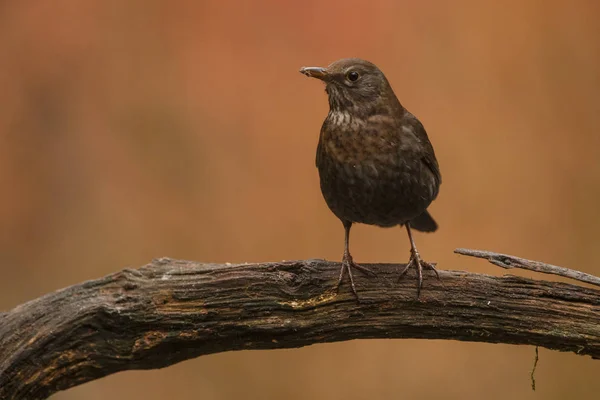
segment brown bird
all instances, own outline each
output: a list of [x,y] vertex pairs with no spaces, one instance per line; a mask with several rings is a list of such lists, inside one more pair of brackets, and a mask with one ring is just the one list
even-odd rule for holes
[[384,227],[405,226],[407,231],[411,246],[409,262],[401,273],[400,278],[412,267],[416,267],[418,283],[417,298],[422,286],[422,268],[433,270],[439,280],[439,276],[433,264],[422,261],[410,229],[431,233],[437,229],[437,224],[426,209],[437,196],[442,179],[433,148],[423,126],[418,119],[401,105],[385,76],[376,65],[364,60],[352,58],[338,60],[327,67],[304,67],[299,71],[307,76],[322,80],[326,85],[330,109],[321,129],[315,162],[319,172],[321,191],[329,208],[341,221],[345,229],[345,243],[341,269],[337,286],[338,290],[347,270],[353,293],[358,297],[352,273],[353,268],[369,275],[373,272],[355,263],[349,251],[349,236],[352,223],[362,223]]

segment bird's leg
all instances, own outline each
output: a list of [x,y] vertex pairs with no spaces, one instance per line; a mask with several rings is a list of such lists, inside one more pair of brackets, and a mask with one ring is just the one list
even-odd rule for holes
[[375,276],[377,275],[374,272],[367,268],[355,263],[349,251],[349,241],[350,229],[353,222],[343,221],[345,232],[344,251],[342,261],[342,265],[336,289],[340,290],[339,289],[344,276],[345,271],[347,270],[351,285],[352,291],[359,300],[354,281],[352,272],[352,268],[355,268],[361,272],[368,275]]
[[420,293],[422,286],[423,279],[422,274],[423,269],[433,270],[438,280],[440,279],[437,271],[434,264],[429,263],[422,260],[421,259],[412,235],[410,224],[406,222],[406,227],[409,238],[411,245],[411,256],[409,261],[405,268],[401,272],[398,280],[400,280],[407,272],[410,267],[414,266],[417,270],[418,287],[417,290],[417,298],[419,298]]

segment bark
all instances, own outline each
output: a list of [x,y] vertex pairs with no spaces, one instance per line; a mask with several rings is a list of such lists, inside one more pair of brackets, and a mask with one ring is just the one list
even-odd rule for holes
[[317,343],[374,338],[422,338],[533,345],[600,358],[600,290],[566,283],[535,280],[512,276],[497,277],[464,272],[439,270],[441,281],[426,271],[423,290],[417,300],[414,270],[398,282],[398,272],[403,265],[381,264],[364,265],[377,272],[376,278],[354,273],[361,302],[357,302],[346,281],[337,294],[334,288],[341,264],[319,260],[233,265],[208,264],[161,258],[139,269],[127,269],[96,280],[81,283],[28,302],[0,315],[0,399],[44,399],[56,392],[123,370],[159,368],[202,355],[233,350],[295,348]]

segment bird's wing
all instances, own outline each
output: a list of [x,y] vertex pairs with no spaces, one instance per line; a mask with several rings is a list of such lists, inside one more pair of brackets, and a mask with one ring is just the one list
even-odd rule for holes
[[421,122],[413,115],[407,112],[406,115],[405,121],[410,127],[415,137],[422,146],[422,162],[431,172],[435,181],[435,188],[434,199],[436,198],[439,190],[439,187],[442,181],[439,166],[434,151],[433,147],[429,139],[425,129]]
[[315,164],[317,168],[319,167],[321,155],[321,142],[320,137],[318,143],[317,147]]
[[320,163],[322,150],[322,146],[323,130],[324,130],[326,121],[324,121],[320,132],[318,144],[317,146],[316,157],[315,163],[317,168],[319,167]]

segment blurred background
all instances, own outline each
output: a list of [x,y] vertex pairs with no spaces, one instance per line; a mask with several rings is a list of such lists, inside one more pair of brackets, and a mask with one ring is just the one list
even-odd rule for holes
[[[356,56],[373,61],[385,72],[402,103],[422,120],[434,145],[443,176],[442,192],[430,209],[441,227],[436,234],[417,234],[416,240],[424,259],[438,262],[440,268],[499,274],[505,272],[485,262],[452,254],[455,247],[483,248],[561,265],[599,275],[600,195],[600,4],[596,1],[395,1],[256,1],[57,0],[0,2],[0,309],[5,310],[50,291],[165,256],[209,262],[250,262],[313,258],[341,259],[344,229],[322,201],[314,159],[319,130],[328,109],[324,86],[297,73],[303,65],[326,65],[338,58]],[[596,399],[600,389],[600,361],[541,349],[536,392],[531,391],[529,377],[534,355],[533,347],[418,340],[367,340],[314,346],[294,350],[234,352],[201,357],[162,370],[120,373],[58,394],[53,399],[346,399],[506,399]],[[353,230],[352,251],[357,262],[407,262],[410,246],[403,230],[358,226]]]

